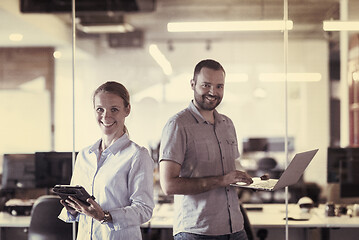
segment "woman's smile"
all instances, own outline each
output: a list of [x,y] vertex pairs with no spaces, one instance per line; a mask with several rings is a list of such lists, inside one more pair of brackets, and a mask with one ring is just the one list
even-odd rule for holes
[[116,122],[109,123],[101,122],[104,127],[108,128],[114,125]]

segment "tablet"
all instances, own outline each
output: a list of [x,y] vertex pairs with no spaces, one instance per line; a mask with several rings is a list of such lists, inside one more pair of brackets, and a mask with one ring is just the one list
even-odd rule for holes
[[88,193],[82,186],[78,185],[55,185],[52,191],[61,197],[61,199],[65,200],[70,196],[76,198],[82,202],[87,205],[89,205],[86,200],[89,198],[96,199]]

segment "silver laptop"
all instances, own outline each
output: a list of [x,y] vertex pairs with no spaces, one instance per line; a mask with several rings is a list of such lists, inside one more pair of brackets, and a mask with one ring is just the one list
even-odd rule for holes
[[233,186],[253,189],[258,190],[270,191],[274,191],[297,183],[299,179],[315,155],[317,153],[318,149],[308,151],[299,153],[296,154],[288,166],[279,179],[274,179],[262,180],[258,177],[252,178],[254,183],[248,184],[242,182],[238,182],[230,185]]

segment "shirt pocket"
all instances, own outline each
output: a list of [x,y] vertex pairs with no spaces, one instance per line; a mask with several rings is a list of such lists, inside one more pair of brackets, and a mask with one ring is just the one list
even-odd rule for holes
[[237,155],[239,154],[238,147],[238,142],[234,139],[228,138],[230,139],[226,139],[226,147],[227,151],[226,152],[230,155],[226,156],[231,159],[234,159],[240,156]]
[[214,149],[209,140],[203,139],[198,139],[195,141],[196,151],[196,158],[198,161],[209,162],[213,162],[215,157]]

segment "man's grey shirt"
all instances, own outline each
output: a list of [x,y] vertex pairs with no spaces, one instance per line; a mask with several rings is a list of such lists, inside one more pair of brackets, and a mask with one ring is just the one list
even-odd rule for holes
[[[160,148],[160,161],[165,160],[173,161],[181,165],[180,177],[192,178],[223,175],[235,169],[235,159],[239,157],[238,144],[235,129],[232,120],[214,110],[215,124],[211,124],[204,120],[192,101],[188,108],[184,109],[168,120],[163,130]],[[238,197],[236,190],[232,187],[221,187],[203,193],[192,195],[174,195],[174,202],[175,213],[174,218],[173,235],[179,232],[187,232],[206,235],[220,235],[227,234],[239,231],[243,229],[243,217],[240,211]]]

